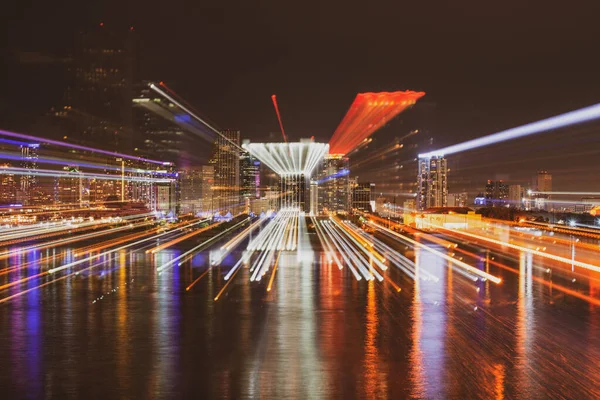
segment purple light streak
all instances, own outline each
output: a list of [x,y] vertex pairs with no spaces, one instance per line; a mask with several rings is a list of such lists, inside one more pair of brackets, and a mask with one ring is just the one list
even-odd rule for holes
[[0,130],[0,135],[6,136],[39,142],[47,143],[59,146],[94,152],[109,155],[111,156],[124,158],[144,162],[146,162],[163,165],[166,164],[162,161],[147,159],[140,157],[123,154],[79,145],[66,143],[54,140],[41,138],[35,136]]

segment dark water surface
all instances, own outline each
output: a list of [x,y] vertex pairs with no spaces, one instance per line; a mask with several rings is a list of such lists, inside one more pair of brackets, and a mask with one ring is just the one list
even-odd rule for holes
[[[417,268],[439,279],[414,281],[391,266],[388,276],[403,289],[399,293],[387,282],[357,282],[349,271],[328,263],[322,253],[315,253],[314,263],[301,263],[294,253],[282,253],[271,292],[266,291],[270,271],[260,283],[251,282],[248,267],[237,274],[218,301],[213,301],[225,283],[223,276],[242,254],[230,254],[221,267],[212,269],[188,291],[184,289],[207,269],[208,251],[196,256],[191,262],[158,275],[155,268],[182,252],[173,250],[147,256],[144,252],[124,253],[104,265],[30,292],[0,305],[0,399],[161,399],[198,398],[408,398],[453,399],[554,398],[585,399],[600,398],[600,308],[577,298],[556,294],[532,278],[543,275],[532,259],[524,256],[512,265],[520,274],[503,270],[491,271],[505,280],[501,285],[470,281],[432,254],[416,254]],[[13,294],[46,282],[34,279],[7,292]],[[21,277],[36,274],[40,267],[23,270]],[[14,279],[2,275],[0,285]]]

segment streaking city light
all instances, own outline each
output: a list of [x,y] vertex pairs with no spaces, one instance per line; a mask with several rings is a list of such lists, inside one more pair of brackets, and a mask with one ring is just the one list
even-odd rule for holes
[[430,158],[434,156],[442,157],[445,155],[457,153],[495,144],[502,142],[548,131],[594,120],[600,118],[600,103],[592,106],[587,107],[556,116],[503,131],[440,149],[427,153],[419,155],[419,158]]
[[533,191],[529,190],[528,193],[530,195],[534,194],[555,195],[564,195],[583,196],[600,196],[600,192],[577,192],[555,191]]
[[359,93],[339,125],[336,129],[330,141],[330,152],[333,154],[347,154],[359,146],[364,145],[364,140],[391,120],[398,114],[407,108],[415,104],[418,99],[425,95],[425,92],[403,91],[396,91],[398,92]]
[[8,131],[0,130],[0,135],[5,136],[27,140],[35,141],[37,143],[44,143],[64,147],[97,153],[104,154],[116,157],[157,164],[163,164],[163,161],[152,160],[141,157],[134,156],[98,149],[80,145],[69,143],[28,135]]
[[343,169],[333,174],[323,178],[316,183],[321,184],[330,180],[349,175],[350,174],[350,170],[348,169]]
[[309,177],[314,169],[327,152],[329,148],[328,144],[309,141],[303,141],[291,143],[245,143],[242,147],[255,157],[265,164],[276,173],[281,176],[302,175]]

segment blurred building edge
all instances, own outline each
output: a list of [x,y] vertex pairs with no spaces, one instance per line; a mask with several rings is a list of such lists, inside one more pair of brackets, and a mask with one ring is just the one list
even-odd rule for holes
[[468,193],[466,192],[462,192],[460,193],[449,193],[448,196],[447,206],[450,207],[467,207],[468,203]]
[[64,92],[62,104],[52,108],[38,128],[34,129],[44,136],[69,142],[123,153],[132,154],[135,144],[131,101],[133,96],[133,57],[135,33],[132,29],[116,29],[98,25],[81,31],[77,34],[75,46],[69,59],[64,63],[66,67]]
[[191,214],[195,216],[209,216],[212,210],[213,192],[212,187],[214,183],[214,166],[210,165],[203,165],[205,166],[192,167],[184,169],[180,171],[181,190],[181,197],[180,214]]
[[243,210],[246,204],[241,201],[240,190],[240,158],[241,154],[240,145],[240,130],[222,130],[220,135],[218,135],[213,145],[211,157],[208,163],[214,167],[214,174],[213,197],[214,201],[212,210],[224,214],[229,212],[233,215]]

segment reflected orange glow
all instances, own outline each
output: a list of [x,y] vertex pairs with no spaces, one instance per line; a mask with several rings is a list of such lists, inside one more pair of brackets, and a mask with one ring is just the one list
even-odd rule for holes
[[277,256],[273,269],[268,285],[267,289],[267,292],[270,292],[271,290],[275,275],[279,262],[281,251],[279,251],[277,255]]
[[381,362],[377,340],[379,326],[379,319],[375,293],[375,282],[369,280],[367,290],[366,322],[365,325],[365,336],[364,381],[364,388],[366,397],[371,398],[383,398],[387,397],[387,379],[385,371],[381,368]]

